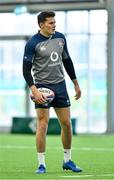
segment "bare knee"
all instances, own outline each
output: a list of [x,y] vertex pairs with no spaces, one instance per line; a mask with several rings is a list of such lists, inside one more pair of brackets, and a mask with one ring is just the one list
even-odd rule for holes
[[37,112],[37,120],[38,118],[37,125],[37,133],[46,133],[47,132],[49,117],[49,110],[47,109],[38,109]]
[[63,122],[62,123],[61,125],[63,129],[65,129],[70,130],[71,128],[71,124],[69,120],[67,120]]
[[39,131],[45,133],[47,132],[48,124],[48,122],[41,120],[43,121],[39,121],[37,127],[37,131]]
[[47,132],[48,124],[48,117],[47,117],[44,115],[45,116],[39,115],[38,120],[37,129],[37,133],[39,130],[39,133],[46,133]]

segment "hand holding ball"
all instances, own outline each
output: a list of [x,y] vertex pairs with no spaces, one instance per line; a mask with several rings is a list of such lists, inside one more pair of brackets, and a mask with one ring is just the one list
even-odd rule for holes
[[[42,87],[43,88],[38,88],[39,91],[43,93],[43,95],[47,96],[46,97],[46,102],[44,103],[48,103],[52,102],[55,96],[55,93],[50,89]],[[33,94],[31,94],[30,97],[33,102],[35,102],[35,98]]]

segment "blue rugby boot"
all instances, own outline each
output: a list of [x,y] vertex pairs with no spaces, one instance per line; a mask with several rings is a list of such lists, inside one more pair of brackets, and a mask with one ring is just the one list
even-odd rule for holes
[[63,170],[70,170],[74,172],[82,172],[82,169],[76,166],[76,165],[73,161],[69,160],[68,162],[64,162],[63,165]]
[[37,174],[41,174],[46,173],[46,169],[44,165],[41,164],[36,171]]

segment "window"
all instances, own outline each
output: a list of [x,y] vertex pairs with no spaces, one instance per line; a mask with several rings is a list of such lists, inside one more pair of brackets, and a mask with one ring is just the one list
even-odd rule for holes
[[23,40],[14,40],[6,41],[8,40],[3,40],[1,41],[0,42],[0,56],[2,56],[2,60],[0,66],[0,117],[1,115],[0,124],[2,126],[10,126],[11,124],[11,120],[13,116],[18,116],[25,115],[25,107],[24,109],[25,104],[24,99],[25,94],[24,87],[25,89],[25,84],[24,80],[22,76],[22,66],[23,48],[24,44],[25,46],[25,41]]
[[[73,97],[71,99],[73,104],[72,113],[77,119],[77,132],[106,132],[106,94],[107,96],[106,79],[107,64],[106,53],[107,30],[107,10],[90,10],[92,11],[67,12],[67,38],[69,50],[74,63],[77,75],[82,92],[82,98],[78,102],[74,102]],[[70,22],[70,27],[69,25]],[[72,96],[72,92],[71,95]]]
[[[82,92],[82,96],[80,100],[76,101],[74,99],[75,92],[74,91],[73,85],[67,75],[66,76],[67,85],[70,96],[72,107],[71,105],[71,110],[72,116],[77,118],[76,132],[97,132],[102,133],[106,131],[106,102],[107,90],[106,83],[107,61],[106,57],[107,29],[107,10],[82,10],[80,11],[67,11],[69,12],[60,11],[56,12],[56,25],[57,31],[60,31],[65,34],[67,40],[69,52],[73,61],[76,71],[77,76]],[[12,13],[6,13],[0,15],[0,36],[4,35],[11,35],[22,36],[23,40],[16,40],[9,41],[4,40],[0,42],[0,108],[0,115],[3,123],[9,123],[12,116],[16,115],[20,116],[25,114],[25,82],[22,76],[22,61],[23,53],[25,42],[25,35],[30,36],[37,32],[38,28],[36,14],[30,14],[26,13],[21,15],[16,15]],[[32,102],[30,102],[31,110],[31,115],[35,115],[34,106]],[[54,112],[52,110],[52,116],[55,116]],[[1,120],[0,123],[1,126]]]

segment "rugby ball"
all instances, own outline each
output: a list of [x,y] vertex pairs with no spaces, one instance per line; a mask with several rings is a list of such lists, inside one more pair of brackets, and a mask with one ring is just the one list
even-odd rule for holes
[[[45,103],[49,103],[52,102],[55,96],[54,90],[53,92],[51,89],[42,87],[37,89],[39,90],[39,91],[43,93],[46,97],[47,98]],[[35,96],[34,98],[33,94],[30,95],[31,100],[35,102]]]

